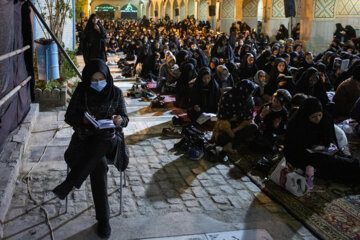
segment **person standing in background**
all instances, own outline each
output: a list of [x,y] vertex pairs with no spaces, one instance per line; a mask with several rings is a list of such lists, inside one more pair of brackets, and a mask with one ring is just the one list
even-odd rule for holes
[[83,55],[85,63],[86,64],[92,59],[97,58],[102,60],[106,62],[107,61],[107,57],[105,48],[106,44],[106,31],[105,29],[99,21],[96,15],[97,14],[92,14],[85,28],[84,34],[83,45],[82,43],[83,51]]

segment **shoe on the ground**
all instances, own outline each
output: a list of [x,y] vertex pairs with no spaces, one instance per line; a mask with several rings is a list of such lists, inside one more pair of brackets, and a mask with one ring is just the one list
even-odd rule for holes
[[146,86],[146,82],[142,80],[142,79],[137,77],[135,81],[137,83],[142,85],[145,84]]
[[163,108],[167,106],[165,102],[163,101],[164,97],[159,96],[155,98],[151,101],[150,107],[153,108]]
[[97,232],[97,234],[100,238],[105,239],[109,238],[111,234],[111,227],[109,222],[108,220],[106,221],[98,221]]
[[190,160],[197,161],[201,159],[204,155],[204,152],[201,148],[197,147],[193,147],[188,150],[187,155]]
[[177,138],[182,138],[183,135],[180,133],[181,132],[173,128],[163,128],[162,133],[162,135],[166,137]]
[[155,98],[155,95],[149,90],[144,90],[142,93],[142,95],[145,99],[150,100]]
[[70,192],[73,188],[73,186],[67,182],[65,181],[59,185],[52,190],[52,191],[56,196],[62,200],[64,200],[66,197]]

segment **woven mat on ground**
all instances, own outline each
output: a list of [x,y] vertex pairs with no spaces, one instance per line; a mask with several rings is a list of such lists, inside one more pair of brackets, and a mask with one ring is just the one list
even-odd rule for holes
[[[299,220],[304,224],[308,226],[322,238],[331,240],[344,239],[360,239],[360,184],[350,184],[336,183],[331,181],[327,181],[317,178],[315,172],[315,186],[312,192],[302,197],[296,197],[271,181],[267,179],[265,174],[254,168],[255,163],[265,154],[258,154],[250,153],[248,149],[242,147],[236,157],[234,155],[233,159],[239,159],[236,163],[241,169],[245,171],[259,184],[264,187],[264,191],[268,193],[275,199],[280,202]],[[360,156],[360,140],[354,141],[350,140],[349,143],[354,156]],[[276,156],[268,154],[268,158],[276,157],[281,160],[281,155]]]

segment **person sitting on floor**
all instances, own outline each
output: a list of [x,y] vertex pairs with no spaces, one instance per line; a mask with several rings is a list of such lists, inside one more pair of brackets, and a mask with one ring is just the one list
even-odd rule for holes
[[343,117],[348,118],[350,113],[351,108],[352,108],[356,101],[360,96],[360,65],[359,65],[353,70],[352,77],[346,80],[340,84],[336,90],[333,100],[335,103],[336,114]]
[[279,89],[273,94],[271,103],[268,103],[262,106],[257,113],[255,118],[255,122],[259,127],[259,135],[255,141],[254,145],[258,151],[267,152],[277,152],[280,144],[282,143],[281,139],[284,136],[287,122],[287,118],[288,112],[286,106],[291,100],[291,94],[287,90],[283,89]]
[[255,103],[256,106],[260,106],[267,102],[269,102],[269,98],[266,99],[265,95],[264,97],[264,88],[267,83],[266,75],[265,71],[261,70],[258,70],[254,77],[254,81],[259,87],[254,97]]
[[334,128],[334,124],[327,112],[323,110],[323,106],[317,98],[309,97],[303,104],[295,114],[297,114],[289,121],[285,137],[285,156],[287,161],[295,168],[299,168],[305,172],[307,166],[314,166],[317,176],[324,179],[339,180],[353,182],[358,182],[360,170],[358,160],[348,156],[345,156],[336,150],[337,142]]
[[214,78],[217,82],[220,88],[222,94],[223,94],[231,89],[234,85],[234,81],[232,76],[229,71],[225,65],[220,65],[216,67],[216,73],[214,76]]
[[160,92],[163,93],[167,93],[165,92],[171,93],[175,92],[176,84],[177,81],[181,74],[179,67],[176,63],[176,58],[171,54],[173,53],[168,52],[166,57],[166,61],[160,68],[157,87]]
[[220,92],[220,88],[218,84],[212,77],[210,68],[206,67],[202,67],[199,72],[197,78],[193,87],[190,94],[190,108],[187,113],[190,119],[195,122],[202,113],[216,113],[221,93]]
[[255,103],[254,103],[253,96],[258,86],[250,80],[241,80],[229,91],[222,96],[219,104],[218,119],[214,127],[212,139],[219,145],[224,147],[224,151],[228,153],[234,153],[235,151],[233,147],[243,142],[250,141],[257,130],[257,125],[252,123]]

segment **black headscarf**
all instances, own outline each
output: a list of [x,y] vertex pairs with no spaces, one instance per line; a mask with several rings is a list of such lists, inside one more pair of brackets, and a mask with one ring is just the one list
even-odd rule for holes
[[[278,85],[278,80],[279,74],[282,74],[286,76],[291,76],[291,74],[286,66],[286,62],[285,59],[281,58],[276,58],[275,61],[275,63],[270,74],[270,78],[269,81],[265,87],[264,92],[265,90],[265,93],[271,96],[278,88],[277,83]],[[285,68],[283,72],[279,72],[278,69],[278,65],[283,62],[285,64]]]
[[[199,71],[197,78],[194,85],[190,99],[190,103],[192,106],[197,105],[199,105],[204,112],[212,113],[216,113],[218,104],[220,97],[220,90],[219,86],[212,76],[210,68],[206,67],[202,67]],[[203,83],[202,78],[203,80],[204,75],[208,75],[212,78],[211,79],[208,85],[204,87]]]
[[197,59],[196,58],[197,62],[198,68],[204,67],[208,67],[209,65],[208,59],[207,58],[201,49],[198,48],[194,50],[193,53],[195,53],[195,52],[199,55]]
[[[324,106],[329,102],[329,100],[326,93],[324,83],[320,80],[317,69],[313,67],[310,67],[303,73],[300,79],[296,84],[296,92],[299,93],[303,93],[318,98]],[[313,75],[315,74],[317,78],[317,82],[314,86],[310,86],[309,84],[309,80],[312,75]]]
[[[258,68],[255,62],[255,58],[253,54],[248,52],[249,53],[246,53],[243,59],[239,69],[239,78],[240,80],[245,79],[253,79],[255,75],[258,70]],[[247,60],[249,57],[253,57],[254,59],[254,61],[252,65],[251,66],[249,65]]]
[[[110,73],[110,71],[108,67],[104,61],[100,59],[92,59],[84,68],[82,74],[82,83],[84,86],[86,90],[88,100],[88,104],[95,103],[102,103],[110,101],[114,95],[114,88],[113,79]],[[105,77],[107,84],[104,89],[100,92],[98,92],[90,87],[92,75],[97,72],[101,72]]]
[[188,89],[188,82],[193,79],[197,77],[197,72],[194,65],[191,63],[186,63],[183,68],[183,72],[182,70],[179,80],[177,82],[177,89],[179,89],[179,90],[183,88]]
[[273,53],[269,50],[267,50],[262,53],[261,54],[256,61],[256,63],[257,67],[261,70],[264,70],[266,64],[268,60],[266,59],[269,58],[272,54]]
[[[328,113],[324,111],[321,102],[317,98],[311,97],[306,99],[294,116],[289,122],[285,138],[285,156],[288,161],[297,167],[305,168],[308,163],[305,158],[307,153],[306,149],[311,148],[315,145],[322,145],[328,147],[330,143],[336,141],[334,129],[334,124]],[[323,116],[321,120],[318,124],[313,123],[309,120],[309,116],[317,112],[322,112]]]

